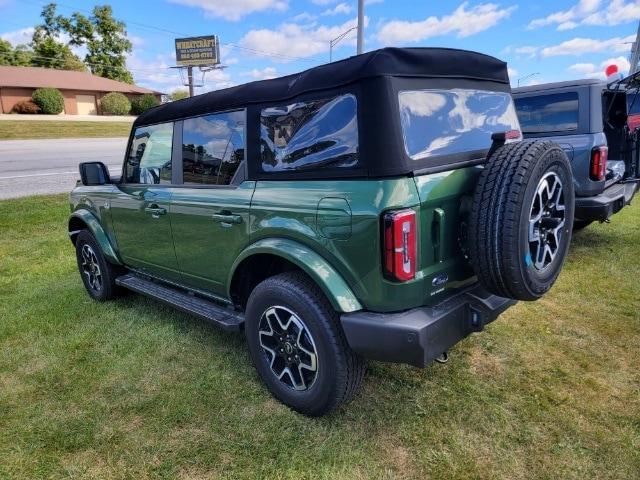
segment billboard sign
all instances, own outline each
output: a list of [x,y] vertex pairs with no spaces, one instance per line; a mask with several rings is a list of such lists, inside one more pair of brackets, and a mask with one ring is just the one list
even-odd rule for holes
[[201,36],[199,37],[194,37],[175,39],[176,62],[178,66],[192,66],[215,65],[220,64],[219,45],[218,36]]

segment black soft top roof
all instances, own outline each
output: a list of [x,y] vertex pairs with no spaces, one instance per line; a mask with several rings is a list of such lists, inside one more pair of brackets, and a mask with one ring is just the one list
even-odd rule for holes
[[474,52],[455,49],[439,48],[384,48],[335,62],[315,67],[302,72],[274,79],[253,82],[221,90],[214,91],[194,97],[165,104],[149,110],[139,116],[134,125],[146,125],[169,121],[210,112],[244,107],[251,104],[283,101],[310,92],[340,87],[375,77],[392,77],[452,79],[486,82],[509,85],[506,63],[493,57]]

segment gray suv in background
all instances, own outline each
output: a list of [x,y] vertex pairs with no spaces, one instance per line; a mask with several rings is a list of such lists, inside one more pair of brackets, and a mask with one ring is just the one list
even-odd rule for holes
[[638,187],[638,149],[637,132],[631,132],[627,123],[627,96],[625,90],[608,86],[605,82],[592,79],[543,84],[513,89],[513,95],[524,138],[547,139],[556,142],[564,149],[571,162],[576,196],[574,229],[585,227],[594,221],[608,221],[610,217],[630,203]]

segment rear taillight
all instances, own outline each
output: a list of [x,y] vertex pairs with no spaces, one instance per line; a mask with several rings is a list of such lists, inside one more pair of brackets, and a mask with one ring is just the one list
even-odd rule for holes
[[384,214],[383,220],[384,234],[383,259],[385,274],[388,278],[399,281],[406,281],[415,278],[417,242],[416,225],[416,214],[414,210],[407,209]]
[[594,147],[591,152],[590,175],[591,180],[597,181],[601,181],[605,179],[606,174],[606,170],[608,155],[608,146],[600,146],[598,147]]

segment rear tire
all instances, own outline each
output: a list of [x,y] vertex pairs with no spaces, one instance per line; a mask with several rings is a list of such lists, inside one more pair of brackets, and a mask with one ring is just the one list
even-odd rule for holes
[[101,301],[106,301],[115,298],[120,295],[120,290],[114,280],[123,273],[122,269],[108,262],[104,256],[98,243],[92,234],[87,230],[82,230],[78,235],[76,241],[76,253],[78,268],[84,285],[88,293],[94,300]]
[[546,293],[555,282],[561,270],[569,248],[574,218],[574,192],[571,168],[566,155],[559,146],[551,142],[525,141],[506,145],[497,149],[488,159],[475,191],[469,231],[469,247],[472,266],[481,284],[490,292],[499,296],[520,300],[536,300]]
[[248,301],[245,319],[245,332],[253,365],[271,393],[284,404],[305,415],[318,416],[328,413],[351,399],[357,391],[365,372],[365,360],[350,349],[339,323],[339,317],[318,287],[303,272],[287,272],[264,280],[252,292]]

